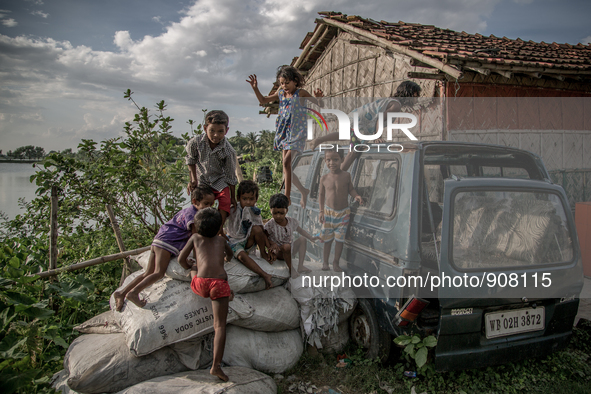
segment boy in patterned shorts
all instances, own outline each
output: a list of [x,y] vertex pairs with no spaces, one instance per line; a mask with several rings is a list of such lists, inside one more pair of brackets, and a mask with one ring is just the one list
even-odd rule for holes
[[335,240],[335,251],[333,263],[333,270],[336,272],[343,272],[339,265],[349,221],[350,211],[348,203],[348,195],[350,195],[358,202],[362,205],[363,200],[353,187],[351,177],[348,172],[341,170],[341,165],[343,161],[343,154],[342,150],[325,150],[325,162],[330,172],[321,177],[320,182],[319,200],[320,212],[319,218],[322,224],[322,229],[321,238],[324,243],[323,258],[323,265],[322,270],[329,270],[329,256],[332,245],[332,241]]

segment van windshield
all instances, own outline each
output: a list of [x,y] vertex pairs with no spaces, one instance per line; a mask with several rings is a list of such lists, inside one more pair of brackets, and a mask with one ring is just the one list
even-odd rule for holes
[[452,254],[451,259],[454,265],[460,269],[488,269],[542,265],[570,262],[573,258],[573,243],[568,226],[564,209],[559,197],[552,193],[535,191],[519,191],[480,190],[458,192],[453,199],[452,213],[453,217],[452,246]]

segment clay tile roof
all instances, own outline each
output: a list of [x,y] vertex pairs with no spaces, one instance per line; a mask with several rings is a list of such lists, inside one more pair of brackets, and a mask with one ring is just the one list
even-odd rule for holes
[[[348,24],[352,27],[363,30],[416,53],[453,64],[455,58],[460,66],[464,62],[477,62],[491,68],[496,65],[540,68],[547,68],[591,71],[591,44],[585,45],[579,43],[575,45],[527,41],[520,39],[499,38],[493,35],[470,34],[464,31],[458,32],[429,25],[422,25],[417,23],[376,21],[358,16],[348,16],[339,12],[326,11],[319,13],[323,19],[316,20],[320,25],[323,20],[329,19]],[[331,38],[337,35],[339,30],[331,26],[331,37],[325,37],[322,45],[327,45]],[[309,32],[302,42],[301,49],[307,44],[313,34]],[[316,60],[308,60],[304,69],[306,70],[311,68]],[[319,43],[315,45],[315,53],[321,52],[324,48]]]

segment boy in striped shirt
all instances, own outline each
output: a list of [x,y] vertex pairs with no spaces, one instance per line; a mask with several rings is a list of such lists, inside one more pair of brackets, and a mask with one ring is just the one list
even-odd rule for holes
[[222,226],[230,212],[231,207],[236,207],[235,186],[238,182],[235,174],[236,168],[236,152],[225,137],[229,129],[229,117],[223,110],[209,111],[205,116],[204,127],[204,133],[193,137],[187,144],[185,149],[187,153],[186,161],[190,174],[190,181],[187,187],[187,191],[189,195],[193,189],[199,185],[207,185],[213,189],[215,198],[219,202],[218,209],[222,217]]

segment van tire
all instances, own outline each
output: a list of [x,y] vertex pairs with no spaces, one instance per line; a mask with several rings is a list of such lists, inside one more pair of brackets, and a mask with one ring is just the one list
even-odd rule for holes
[[350,327],[350,335],[353,342],[365,350],[365,359],[372,359],[379,358],[380,362],[385,362],[388,358],[392,342],[390,334],[380,328],[374,311],[370,302],[366,299],[358,299],[358,304],[349,321]]

